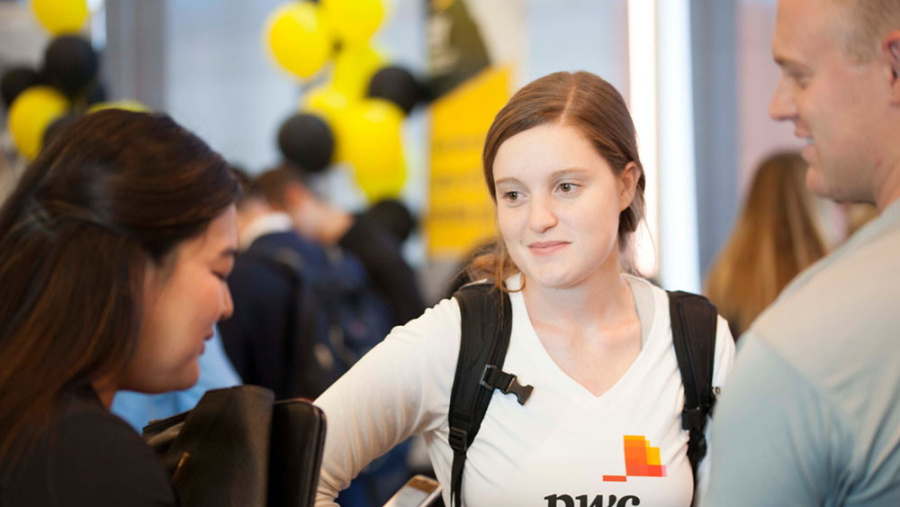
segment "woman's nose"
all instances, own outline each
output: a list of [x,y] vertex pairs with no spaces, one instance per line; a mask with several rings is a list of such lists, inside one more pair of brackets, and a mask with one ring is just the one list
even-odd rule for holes
[[550,199],[544,198],[533,198],[530,204],[529,217],[529,227],[536,232],[543,232],[555,225],[558,221]]
[[226,283],[224,287],[224,292],[222,296],[223,299],[222,304],[222,312],[219,320],[225,320],[229,318],[233,315],[234,309],[234,305],[232,297],[229,288]]

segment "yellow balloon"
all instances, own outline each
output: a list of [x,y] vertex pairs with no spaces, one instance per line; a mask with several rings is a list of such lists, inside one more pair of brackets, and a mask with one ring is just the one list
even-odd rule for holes
[[351,104],[350,99],[343,93],[335,89],[329,85],[323,85],[307,92],[304,96],[301,105],[301,110],[309,111],[317,113],[323,116],[331,123],[336,123]]
[[290,3],[281,7],[270,16],[266,33],[269,47],[277,63],[293,75],[306,79],[317,73],[331,55],[334,43],[327,23],[320,14],[318,6],[308,1]]
[[332,130],[335,142],[335,146],[332,159],[336,161],[344,161],[341,156],[339,135],[340,129],[340,124],[344,119],[351,102],[343,93],[339,92],[329,85],[322,85],[306,93],[303,97],[300,106],[301,112],[309,112],[317,115],[324,119]]
[[150,112],[151,110],[145,105],[137,101],[129,100],[123,100],[121,101],[96,103],[88,109],[87,113],[91,113],[102,110],[111,109],[121,109],[134,112]]
[[367,42],[382,23],[385,13],[385,8],[382,0],[322,0],[322,6],[340,39],[351,44],[358,44]]
[[87,0],[32,0],[32,8],[40,24],[53,35],[79,32],[84,24],[88,16]]
[[334,89],[343,93],[352,100],[358,100],[365,97],[369,83],[374,75],[385,63],[385,56],[369,46],[350,46],[341,50],[335,58],[332,80]]
[[402,110],[392,103],[379,99],[368,99],[350,107],[338,125],[337,147],[342,159],[353,166],[356,179],[363,192],[372,203],[382,198],[397,197],[402,189],[406,178],[406,171],[402,146],[401,128],[404,115]]
[[40,152],[44,131],[54,120],[64,115],[69,110],[69,104],[65,96],[51,87],[43,86],[36,86],[27,89],[20,94],[10,106],[9,115],[9,129],[17,150],[29,160],[33,160]]

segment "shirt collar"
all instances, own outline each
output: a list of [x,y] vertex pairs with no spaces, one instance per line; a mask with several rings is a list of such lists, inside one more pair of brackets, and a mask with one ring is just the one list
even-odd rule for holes
[[290,216],[282,212],[273,212],[262,215],[251,221],[240,236],[239,241],[239,248],[241,251],[245,250],[257,239],[262,236],[273,233],[292,231],[293,224]]

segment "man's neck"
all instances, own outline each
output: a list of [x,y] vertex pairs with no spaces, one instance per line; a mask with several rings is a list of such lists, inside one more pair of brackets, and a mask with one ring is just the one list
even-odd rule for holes
[[895,166],[886,172],[883,182],[882,180],[875,195],[875,203],[880,214],[890,205],[900,199],[900,167]]

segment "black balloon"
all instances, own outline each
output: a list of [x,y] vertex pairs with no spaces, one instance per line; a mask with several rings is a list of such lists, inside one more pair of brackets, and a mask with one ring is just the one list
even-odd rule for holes
[[395,199],[386,199],[380,201],[368,209],[364,214],[379,223],[386,230],[401,243],[407,239],[412,231],[417,225],[417,221],[406,206],[401,202]]
[[381,69],[374,75],[369,84],[368,97],[385,99],[397,104],[407,115],[423,98],[423,91],[422,87],[409,71],[401,67],[389,66]]
[[8,108],[19,94],[28,88],[42,83],[41,77],[35,70],[25,67],[15,67],[5,72],[0,81],[0,92],[4,105]]
[[94,81],[88,85],[84,93],[85,102],[88,106],[100,103],[107,102],[108,96],[105,85],[99,81]]
[[278,134],[278,145],[284,157],[292,163],[309,172],[322,172],[331,162],[334,150],[334,138],[331,128],[321,117],[307,113],[300,113],[292,116],[283,123]]
[[90,42],[79,36],[65,35],[56,38],[46,48],[44,56],[44,71],[51,84],[52,84],[71,97],[81,92],[96,77],[99,65],[99,59]]

